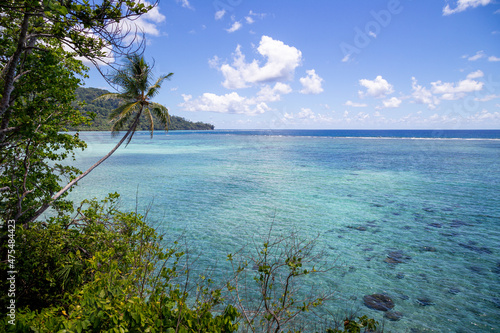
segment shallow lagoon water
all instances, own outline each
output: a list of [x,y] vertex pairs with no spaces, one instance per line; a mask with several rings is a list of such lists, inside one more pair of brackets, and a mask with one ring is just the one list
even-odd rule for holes
[[[75,200],[93,197],[103,198],[109,192],[120,192],[123,210],[135,210],[137,196],[139,211],[154,202],[148,219],[160,222],[165,233],[175,235],[184,232],[194,251],[202,254],[201,264],[223,267],[226,256],[250,241],[256,235],[264,234],[272,224],[276,230],[298,229],[303,236],[314,237],[319,234],[318,244],[345,269],[343,273],[327,274],[315,283],[335,288],[338,306],[360,307],[360,311],[382,322],[384,313],[364,307],[362,299],[365,294],[386,293],[395,301],[395,310],[405,315],[399,322],[386,322],[386,331],[399,332],[484,332],[500,330],[500,139],[500,131],[476,132],[476,139],[473,132],[439,133],[402,131],[373,133],[320,131],[216,131],[212,132],[182,132],[156,133],[152,140],[147,132],[138,132],[128,147],[122,148],[82,181],[69,196]],[[107,133],[80,133],[89,147],[77,155],[76,165],[83,170],[108,152],[118,140]],[[403,254],[403,263],[393,264],[385,262],[392,252]],[[418,299],[429,299],[432,304],[424,306]]]

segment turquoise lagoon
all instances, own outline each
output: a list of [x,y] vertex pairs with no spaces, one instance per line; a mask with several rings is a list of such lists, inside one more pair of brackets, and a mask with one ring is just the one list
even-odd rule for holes
[[[75,200],[93,197],[103,198],[109,192],[120,192],[122,209],[144,211],[152,203],[148,219],[159,224],[163,232],[172,237],[184,233],[192,252],[202,255],[197,265],[219,268],[214,274],[225,275],[226,256],[267,232],[271,225],[282,232],[295,229],[308,238],[318,237],[318,245],[326,251],[327,258],[343,268],[325,274],[313,282],[319,286],[335,290],[334,307],[355,309],[382,322],[384,313],[363,306],[363,295],[383,292],[395,300],[395,309],[405,316],[398,322],[385,322],[386,332],[491,332],[500,330],[500,131],[275,131],[156,132],[152,140],[147,132],[137,132],[129,146],[120,149],[79,184],[69,196]],[[89,147],[77,155],[76,166],[83,170],[109,151],[119,139],[103,132],[80,133]],[[402,255],[402,263],[387,263],[397,256]],[[425,306],[418,300],[426,299],[431,303]]]

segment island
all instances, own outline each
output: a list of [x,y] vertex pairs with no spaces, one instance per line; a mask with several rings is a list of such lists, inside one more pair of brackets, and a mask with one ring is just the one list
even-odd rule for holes
[[[108,118],[110,112],[119,106],[120,101],[116,99],[102,100],[95,101],[97,97],[110,92],[104,89],[80,87],[76,89],[76,93],[78,104],[84,103],[84,105],[79,105],[78,108],[84,115],[94,117],[92,123],[89,125],[81,125],[77,128],[73,128],[70,130],[87,131],[108,131],[111,127]],[[171,130],[214,130],[214,125],[201,122],[192,122],[182,117],[171,115],[171,122],[168,129]],[[149,130],[148,126],[145,122],[139,123],[138,130]],[[162,130],[164,129],[161,122],[155,121],[155,130]]]

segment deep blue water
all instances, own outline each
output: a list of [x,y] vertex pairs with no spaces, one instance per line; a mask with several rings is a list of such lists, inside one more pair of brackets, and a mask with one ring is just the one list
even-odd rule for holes
[[500,130],[280,130],[273,129],[271,130],[220,130],[204,132],[184,131],[175,132],[171,134],[211,134],[220,135],[224,134],[229,135],[255,135],[260,136],[264,135],[279,136],[301,136],[324,137],[346,137],[369,138],[417,138],[440,139],[449,139],[453,138],[468,139],[500,139]]
[[[219,130],[207,132],[157,132],[152,140],[146,132],[137,133],[128,147],[122,147],[109,159],[85,178],[71,194],[72,199],[79,200],[116,191],[122,194],[123,209],[135,210],[137,196],[139,209],[144,209],[154,200],[149,219],[161,223],[161,230],[173,237],[184,232],[193,252],[201,254],[199,266],[219,265],[215,275],[225,276],[226,255],[266,233],[272,223],[274,230],[284,233],[295,228],[311,239],[319,234],[318,245],[326,251],[327,259],[343,267],[313,281],[320,288],[334,288],[336,298],[332,311],[353,307],[382,322],[384,313],[364,307],[363,295],[386,292],[396,303],[394,310],[402,312],[404,316],[399,322],[386,322],[386,332],[487,332],[500,330],[500,131],[345,131],[281,130],[243,131]],[[77,166],[84,169],[110,150],[118,140],[103,132],[80,133],[88,144],[88,150],[77,154]],[[402,263],[387,263],[390,256],[403,258]],[[433,305],[420,305],[423,298],[429,299]]]

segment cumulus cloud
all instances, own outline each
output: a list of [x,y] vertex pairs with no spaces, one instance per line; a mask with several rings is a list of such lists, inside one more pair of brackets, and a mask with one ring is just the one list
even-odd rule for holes
[[446,100],[454,100],[462,98],[468,93],[482,90],[485,83],[474,80],[476,78],[482,77],[483,73],[480,71],[475,71],[477,72],[470,73],[465,80],[462,80],[457,83],[443,82],[441,81],[431,82],[432,88],[432,92],[435,94],[441,95],[441,99]]
[[219,20],[223,18],[226,13],[226,10],[224,9],[222,9],[218,11],[215,14],[215,20]]
[[287,84],[281,82],[277,82],[272,88],[268,85],[263,86],[259,92],[257,94],[256,100],[261,101],[269,102],[273,102],[281,100],[281,95],[286,94],[290,94],[288,93],[292,92],[292,88]]
[[473,79],[480,78],[484,76],[484,73],[480,70],[476,70],[478,71],[473,72],[469,74],[468,74],[466,78],[471,80]]
[[500,61],[500,57],[492,56],[491,55],[488,59],[488,61],[492,62],[496,62]]
[[396,108],[400,106],[402,102],[402,100],[396,97],[392,97],[392,98],[383,101],[383,107],[386,108]]
[[412,77],[412,96],[415,103],[422,104],[426,104],[429,109],[435,109],[436,105],[439,104],[440,100],[435,96],[433,95],[431,91],[422,86],[417,84],[417,81],[415,77]]
[[302,58],[302,53],[294,47],[286,45],[281,41],[273,39],[267,36],[262,36],[259,46],[257,50],[266,60],[265,64],[261,65],[259,61],[255,59],[251,62],[247,63],[244,55],[241,51],[241,46],[238,45],[234,54],[232,64],[224,64],[219,68],[225,79],[223,86],[229,89],[245,88],[252,84],[283,81],[292,79],[296,68],[300,65]]
[[475,122],[490,121],[499,121],[500,119],[500,112],[489,112],[488,110],[484,109],[482,111],[478,112],[475,114],[468,117],[468,120]]
[[235,92],[223,95],[218,95],[211,93],[205,93],[194,100],[191,95],[182,95],[185,102],[178,104],[186,111],[206,111],[222,113],[238,114],[255,115],[263,113],[271,109],[267,103],[281,100],[281,95],[287,94],[292,91],[291,87],[287,84],[278,81],[272,88],[270,85],[264,85],[256,95],[255,97],[250,98],[242,96]]
[[299,79],[301,84],[302,84],[303,88],[300,92],[300,93],[305,94],[318,94],[322,92],[323,92],[322,84],[323,80],[319,75],[317,75],[314,69],[310,70],[306,70],[307,76]]
[[178,104],[186,111],[206,111],[222,113],[254,115],[261,114],[271,109],[269,107],[265,102],[258,102],[254,99],[250,99],[242,96],[235,92],[223,95],[218,95],[211,93],[205,93],[201,96],[195,99],[190,95],[181,94],[185,102]]
[[443,15],[449,15],[464,11],[469,8],[475,8],[481,5],[484,6],[488,5],[488,4],[492,3],[492,0],[458,0],[454,9],[451,8],[449,4],[444,7],[443,10]]
[[298,115],[298,118],[303,119],[314,119],[315,117],[315,115],[313,111],[309,108],[301,108],[301,110]]
[[380,76],[378,76],[373,80],[363,79],[359,80],[360,85],[366,88],[366,92],[358,91],[361,98],[368,96],[378,98],[382,98],[389,94],[394,92],[393,86]]
[[358,107],[367,107],[368,105],[363,103],[359,103],[353,102],[349,100],[344,103],[345,106]]
[[239,21],[235,21],[230,28],[226,29],[226,31],[230,33],[234,32],[238,30],[242,27],[242,25]]

